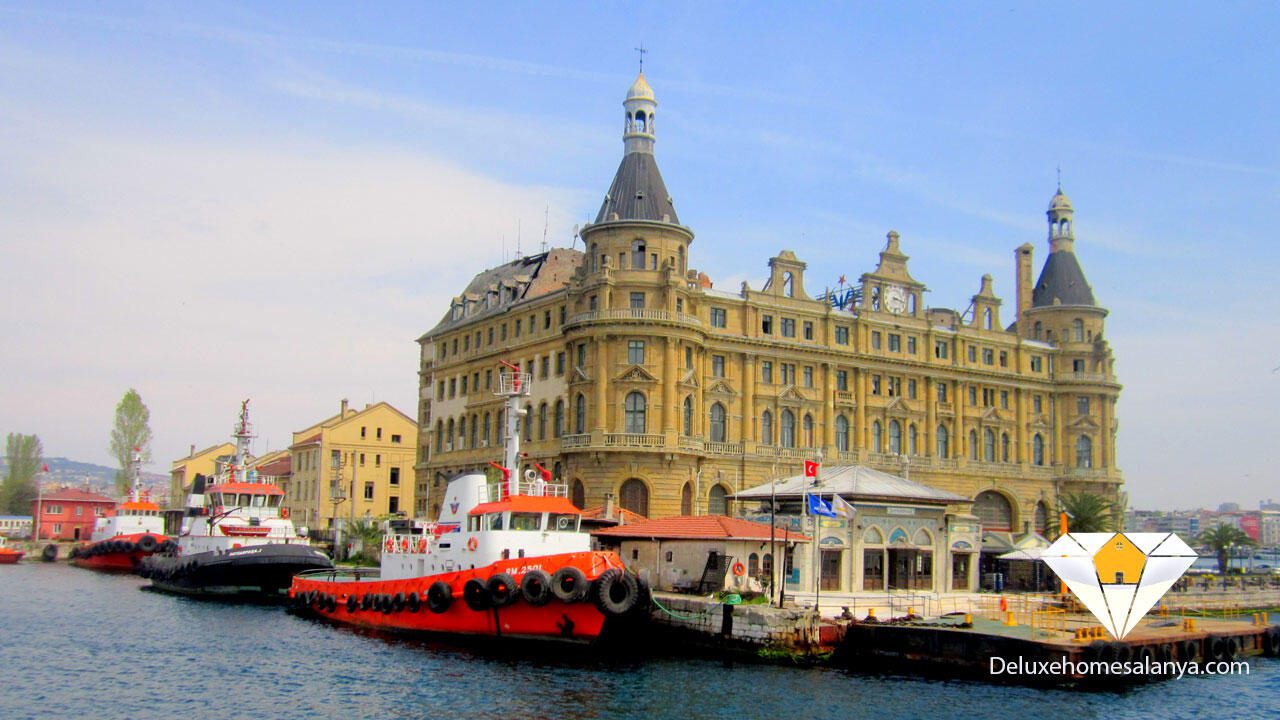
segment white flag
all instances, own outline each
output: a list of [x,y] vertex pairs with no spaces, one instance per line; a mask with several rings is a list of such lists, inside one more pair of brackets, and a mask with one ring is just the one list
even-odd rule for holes
[[854,519],[855,513],[854,507],[838,495],[833,495],[830,505],[835,514],[850,520]]

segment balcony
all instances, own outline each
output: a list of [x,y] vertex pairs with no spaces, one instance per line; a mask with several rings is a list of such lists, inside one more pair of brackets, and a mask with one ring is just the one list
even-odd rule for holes
[[704,324],[698,317],[682,313],[677,313],[662,309],[638,308],[623,308],[592,311],[571,316],[565,325],[566,328],[576,325],[597,322],[626,322],[676,324],[700,327]]
[[604,438],[604,446],[611,448],[664,448],[664,437],[660,434],[609,433],[605,433]]

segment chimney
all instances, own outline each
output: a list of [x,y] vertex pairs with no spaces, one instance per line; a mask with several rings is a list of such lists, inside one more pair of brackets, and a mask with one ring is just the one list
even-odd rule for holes
[[348,410],[348,399],[344,397],[341,401],[341,406],[340,417],[345,417]]
[[1032,274],[1033,246],[1027,242],[1015,249],[1016,267],[1016,315],[1015,319],[1018,335],[1022,337],[1030,337],[1029,329],[1024,322],[1024,314],[1031,308],[1033,285]]
[[191,444],[190,447],[189,455],[188,457],[194,456],[196,447],[195,444]]
[[604,519],[611,520],[614,518],[614,495],[611,493],[605,493],[604,515]]

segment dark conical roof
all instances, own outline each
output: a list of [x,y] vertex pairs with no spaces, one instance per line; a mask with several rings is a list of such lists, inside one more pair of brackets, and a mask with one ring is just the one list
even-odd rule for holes
[[617,220],[647,220],[680,224],[653,154],[644,152],[631,152],[624,156],[595,221],[599,223],[614,220],[610,215],[617,213]]
[[1075,254],[1069,251],[1050,252],[1033,292],[1032,307],[1046,307],[1056,305],[1092,306],[1096,305],[1094,297]]

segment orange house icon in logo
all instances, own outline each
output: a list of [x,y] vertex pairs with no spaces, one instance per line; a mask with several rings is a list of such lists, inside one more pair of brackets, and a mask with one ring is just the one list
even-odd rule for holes
[[1100,583],[1104,585],[1138,584],[1147,560],[1146,555],[1124,535],[1118,534],[1106,542],[1094,557],[1094,564]]

